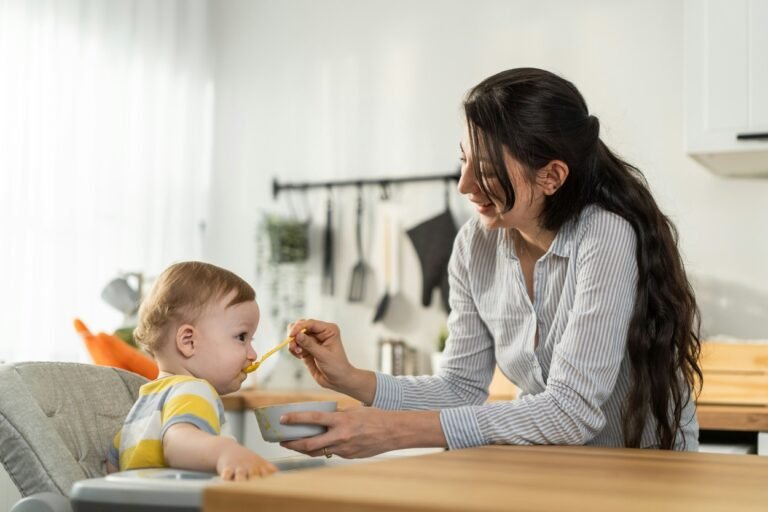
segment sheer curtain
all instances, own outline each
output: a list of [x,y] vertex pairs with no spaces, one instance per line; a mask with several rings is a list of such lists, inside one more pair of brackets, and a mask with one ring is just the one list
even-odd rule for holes
[[0,281],[0,360],[89,360],[72,327],[72,318],[79,317],[94,330],[112,330],[120,325],[123,316],[100,300],[101,289],[120,272],[139,271],[153,276],[173,261],[201,258],[210,177],[213,89],[209,64],[207,0],[0,0]]

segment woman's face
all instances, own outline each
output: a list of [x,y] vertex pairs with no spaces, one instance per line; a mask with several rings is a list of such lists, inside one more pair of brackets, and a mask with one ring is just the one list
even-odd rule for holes
[[[504,213],[503,190],[496,176],[491,163],[486,156],[473,154],[468,124],[465,123],[464,133],[460,145],[462,166],[461,167],[461,177],[458,184],[458,190],[472,202],[484,225],[488,228],[509,228],[524,229],[536,223],[543,204],[543,193],[525,179],[525,170],[521,163],[514,158],[505,146],[504,151],[504,159],[506,170],[515,193],[514,208]],[[476,178],[476,166],[478,166],[487,187],[494,197],[490,197],[484,193]]]

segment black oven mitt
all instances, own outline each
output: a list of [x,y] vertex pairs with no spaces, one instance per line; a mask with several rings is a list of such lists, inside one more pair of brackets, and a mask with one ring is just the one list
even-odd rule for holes
[[446,312],[450,311],[448,300],[449,291],[448,278],[448,264],[452,250],[454,240],[457,234],[457,229],[450,211],[446,211],[408,230],[407,234],[414,246],[421,266],[423,278],[422,303],[425,307],[431,304],[433,289],[439,285],[443,307]]

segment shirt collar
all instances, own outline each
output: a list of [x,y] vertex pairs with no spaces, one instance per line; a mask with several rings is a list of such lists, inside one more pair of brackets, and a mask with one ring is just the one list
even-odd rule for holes
[[[574,238],[576,231],[576,227],[581,219],[585,216],[590,207],[588,206],[576,217],[569,220],[561,226],[548,250],[542,257],[542,259],[546,258],[551,253],[564,258],[570,258]],[[515,250],[513,236],[509,230],[503,230],[504,248],[507,257],[516,259],[518,258]]]
[[568,220],[559,230],[548,251],[562,257],[570,257],[574,240],[578,231],[578,227],[582,222],[593,214],[599,207],[594,204],[589,204],[574,217]]
[[569,220],[559,229],[547,253],[552,253],[558,256],[566,258],[570,257],[573,234],[573,220]]

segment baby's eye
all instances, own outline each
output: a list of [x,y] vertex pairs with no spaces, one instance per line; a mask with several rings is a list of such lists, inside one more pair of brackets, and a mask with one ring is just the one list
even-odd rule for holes
[[248,338],[247,333],[244,332],[237,335],[237,339],[242,342],[249,341],[250,341]]

